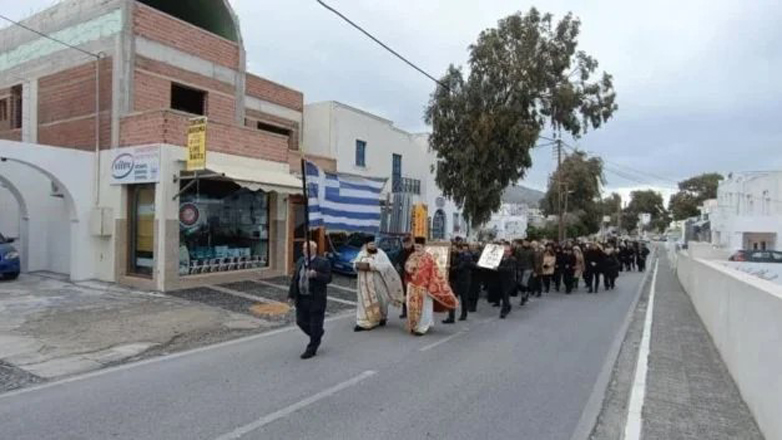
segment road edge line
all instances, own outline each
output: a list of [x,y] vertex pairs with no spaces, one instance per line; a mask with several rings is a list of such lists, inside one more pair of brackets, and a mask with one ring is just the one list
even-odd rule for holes
[[[588,440],[592,433],[596,424],[604,403],[606,394],[614,368],[618,359],[623,343],[633,319],[634,313],[642,296],[646,282],[653,271],[646,271],[638,287],[633,301],[625,319],[610,348],[592,391],[582,412],[581,416],[571,437],[571,440]],[[654,258],[659,258],[657,251],[655,252]]]
[[659,265],[659,258],[655,265],[646,313],[643,330],[629,402],[625,427],[623,434],[623,440],[640,440],[642,433],[642,412],[645,400],[646,384],[649,356],[650,356],[655,294],[657,276]]

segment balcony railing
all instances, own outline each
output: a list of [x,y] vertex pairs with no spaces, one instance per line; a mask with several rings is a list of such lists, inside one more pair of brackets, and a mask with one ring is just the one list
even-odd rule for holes
[[421,195],[421,181],[417,179],[413,179],[404,177],[396,177],[392,179],[392,188],[394,193],[405,193],[417,195]]

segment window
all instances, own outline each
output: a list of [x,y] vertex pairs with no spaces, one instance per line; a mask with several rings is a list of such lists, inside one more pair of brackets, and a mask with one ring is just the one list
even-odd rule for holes
[[402,179],[402,156],[398,154],[392,154],[392,188],[399,192],[399,185],[401,185]]
[[[190,186],[180,197],[180,275],[186,275],[260,268],[269,266],[269,194],[263,191],[252,191],[229,181],[202,179],[195,185]],[[182,181],[182,188],[190,182]]]
[[171,92],[171,102],[170,109],[177,110],[198,115],[205,115],[206,92],[180,85],[172,83]]
[[22,128],[23,111],[23,107],[22,86],[18,85],[11,88],[11,129],[18,129]]
[[453,232],[455,233],[459,233],[461,228],[460,227],[461,222],[460,221],[460,217],[459,213],[453,213]]
[[0,121],[7,121],[8,119],[8,103],[7,99],[3,99],[1,100],[0,101]]
[[259,121],[257,124],[257,129],[261,131],[265,131],[280,135],[287,136],[291,136],[291,130],[286,128],[280,127],[274,125]]
[[359,167],[366,167],[365,157],[366,151],[366,142],[361,140],[356,140],[356,150],[355,165]]

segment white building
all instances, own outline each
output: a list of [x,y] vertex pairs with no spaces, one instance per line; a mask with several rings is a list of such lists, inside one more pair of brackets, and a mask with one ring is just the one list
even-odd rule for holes
[[335,159],[337,172],[367,177],[389,179],[382,197],[395,193],[408,193],[414,203],[426,203],[431,220],[430,234],[432,239],[449,239],[457,235],[465,235],[465,226],[459,211],[453,203],[443,197],[435,182],[431,166],[436,160],[434,153],[429,151],[428,134],[413,134],[400,129],[390,120],[333,100],[305,105],[304,116],[304,146],[305,154]]
[[777,250],[778,238],[782,233],[782,171],[770,171],[768,172],[749,172],[732,174],[718,185],[717,209],[709,206],[712,235],[712,243],[730,250],[747,249],[762,249]]
[[517,204],[503,203],[498,211],[492,215],[490,221],[485,225],[485,229],[494,231],[496,239],[507,240],[521,239],[526,238],[529,221],[529,208],[524,204]]

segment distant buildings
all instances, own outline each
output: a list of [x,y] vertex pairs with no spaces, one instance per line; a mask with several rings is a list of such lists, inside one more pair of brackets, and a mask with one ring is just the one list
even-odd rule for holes
[[770,171],[766,172],[748,172],[732,174],[719,184],[717,200],[707,201],[702,208],[702,218],[699,222],[710,221],[711,243],[730,250],[746,249],[777,250],[779,245],[779,238],[782,234],[782,171]]

